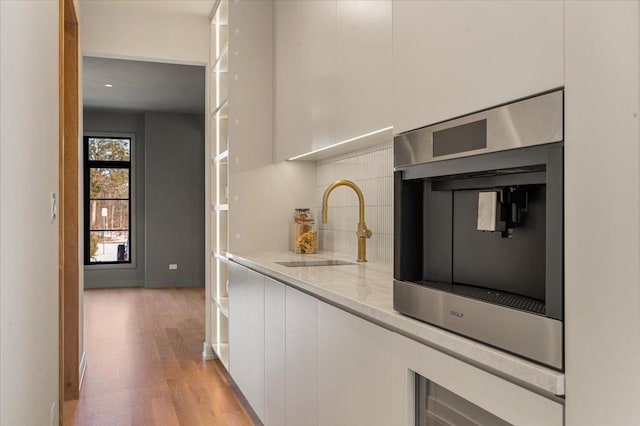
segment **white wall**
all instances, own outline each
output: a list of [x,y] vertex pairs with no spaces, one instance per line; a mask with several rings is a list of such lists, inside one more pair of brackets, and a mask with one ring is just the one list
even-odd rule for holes
[[640,417],[640,186],[640,3],[636,1],[567,1],[565,5],[566,21],[565,175],[566,363],[566,425],[637,425]]
[[230,196],[229,205],[229,251],[233,253],[256,251],[285,251],[289,250],[292,215],[296,207],[312,207],[314,202],[315,163],[305,162],[281,162],[233,175],[229,185]]
[[50,193],[58,190],[58,2],[0,1],[0,336],[0,425],[50,425],[50,408],[58,399],[58,221],[50,221]]
[[[163,12],[160,4],[164,2],[151,0],[142,2],[144,7],[116,7],[118,2],[108,1],[90,1],[84,0],[79,2],[82,17],[80,35],[82,42],[83,54],[89,56],[121,58],[177,63],[198,64],[207,64],[209,57],[209,21],[207,16],[201,16]],[[153,3],[158,3],[159,7],[154,9]]]

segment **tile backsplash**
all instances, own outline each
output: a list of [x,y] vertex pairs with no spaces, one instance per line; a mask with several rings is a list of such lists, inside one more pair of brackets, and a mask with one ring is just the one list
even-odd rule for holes
[[367,259],[371,262],[377,262],[391,265],[393,256],[393,156],[392,141],[387,143],[344,154],[317,162],[316,171],[316,221],[318,229],[320,249],[356,257],[357,243],[356,231],[358,219],[358,197],[352,189],[344,186],[334,189],[329,197],[328,208],[328,224],[321,224],[322,202],[323,193],[329,184],[340,179],[347,179],[356,183],[362,190],[365,201],[365,218],[367,226],[374,234],[367,242]]

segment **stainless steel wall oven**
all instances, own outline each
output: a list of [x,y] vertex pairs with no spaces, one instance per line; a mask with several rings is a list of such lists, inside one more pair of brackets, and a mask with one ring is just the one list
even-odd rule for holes
[[563,91],[559,90],[401,134],[394,138],[395,185],[394,190],[394,308],[402,313],[558,369],[563,369],[563,282]]

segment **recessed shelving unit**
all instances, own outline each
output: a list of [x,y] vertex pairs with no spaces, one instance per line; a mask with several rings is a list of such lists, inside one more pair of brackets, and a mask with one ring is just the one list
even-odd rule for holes
[[212,349],[228,371],[229,368],[229,353],[228,324],[229,308],[227,288],[228,278],[228,260],[226,256],[228,245],[228,142],[228,69],[229,65],[228,26],[228,0],[220,0],[211,22],[211,85],[211,102],[213,109],[211,116],[212,141],[211,152],[212,169],[211,178],[212,221],[211,244],[212,249],[211,265],[211,309]]

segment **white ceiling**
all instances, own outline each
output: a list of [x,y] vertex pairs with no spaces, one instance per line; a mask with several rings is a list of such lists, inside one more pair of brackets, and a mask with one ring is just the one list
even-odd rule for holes
[[83,3],[99,6],[108,6],[109,8],[132,9],[144,10],[150,12],[202,16],[209,17],[216,0],[80,0]]
[[[117,109],[136,111],[153,111],[195,113],[204,114],[205,98],[205,67],[113,59],[83,57],[83,103],[85,107]],[[113,87],[104,86],[111,83]],[[124,1],[115,3],[128,3]]]

